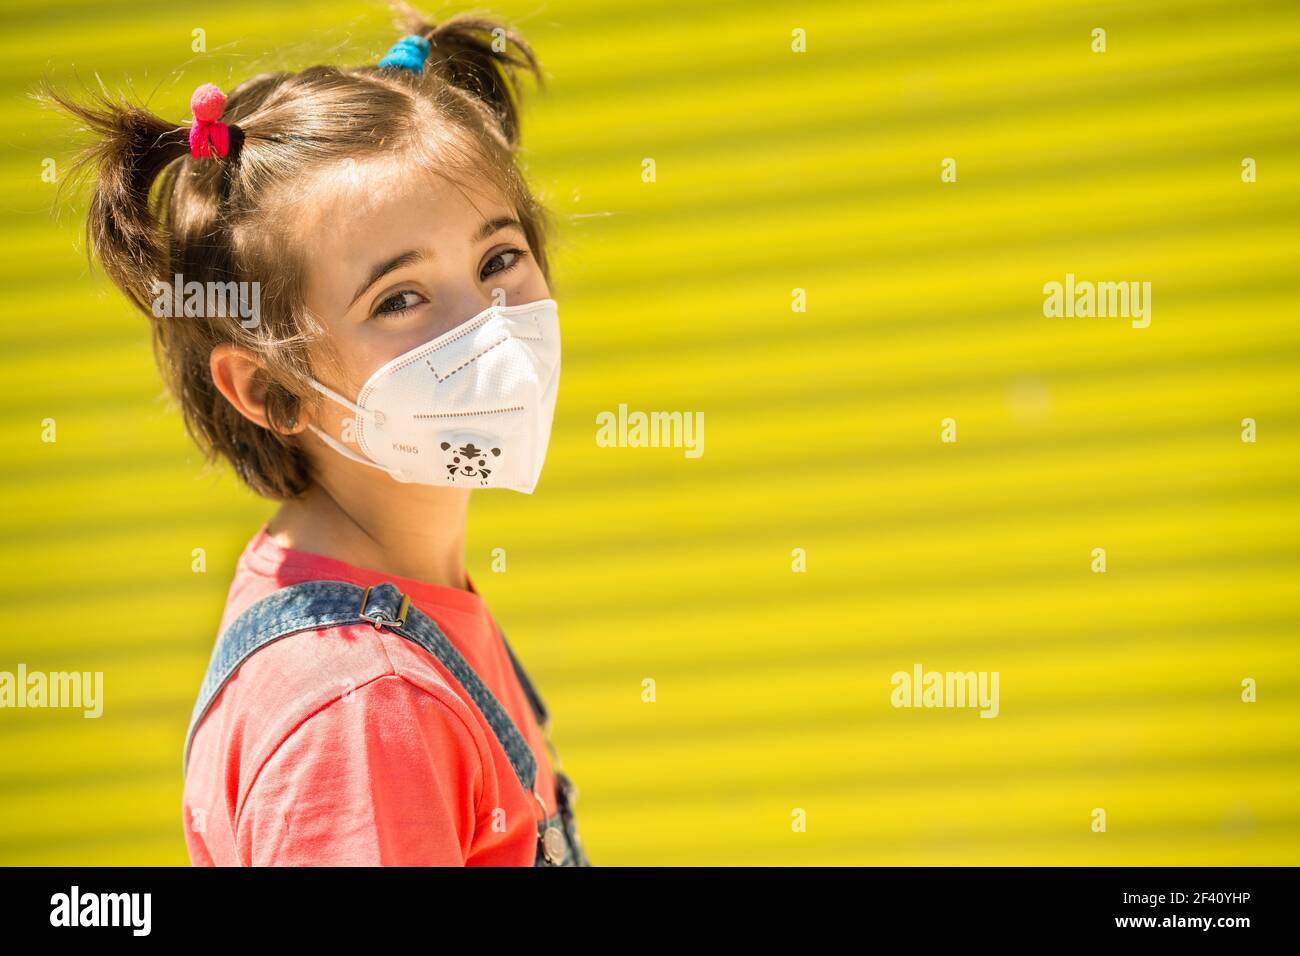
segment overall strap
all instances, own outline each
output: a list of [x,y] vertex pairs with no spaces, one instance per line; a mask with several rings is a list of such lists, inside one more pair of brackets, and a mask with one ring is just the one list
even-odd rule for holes
[[518,680],[525,693],[536,720],[542,732],[554,769],[558,772],[560,768],[559,756],[550,736],[550,721],[549,712],[543,700],[515,655],[506,637],[504,630],[498,624],[498,629]]
[[516,675],[524,691],[537,722],[544,732],[549,732],[549,713],[543,700],[516,657],[506,637],[504,630],[497,624],[497,628],[510,659]]
[[[247,658],[269,643],[302,631],[368,622],[378,629],[386,628],[432,653],[449,670],[479,708],[499,740],[525,790],[533,794],[537,768],[531,748],[502,706],[434,621],[418,609],[390,582],[367,589],[349,582],[316,580],[285,587],[254,603],[232,623],[217,641],[193,711],[184,747],[183,772],[187,769],[193,735],[219,693]],[[507,651],[540,722],[547,716],[541,701],[507,644]]]

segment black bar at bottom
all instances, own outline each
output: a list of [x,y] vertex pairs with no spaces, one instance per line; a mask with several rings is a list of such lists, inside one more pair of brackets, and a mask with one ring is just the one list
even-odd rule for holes
[[584,938],[612,944],[682,928],[696,934],[767,937],[788,932],[807,938],[850,932],[860,942],[883,941],[903,932],[920,944],[946,939],[980,942],[1108,937],[1148,940],[1204,938],[1228,945],[1258,931],[1285,931],[1295,884],[1295,868],[738,868],[602,867],[586,869],[370,869],[0,868],[0,923],[23,939],[33,934],[78,934],[83,942],[97,936],[118,944],[154,939],[212,944],[227,940],[244,943],[369,941],[412,932],[434,946],[441,927],[484,937],[483,942]]

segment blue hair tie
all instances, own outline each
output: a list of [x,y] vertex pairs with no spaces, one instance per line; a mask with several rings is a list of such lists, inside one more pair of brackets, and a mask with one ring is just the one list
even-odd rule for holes
[[409,35],[401,38],[392,46],[377,66],[382,67],[396,67],[419,73],[423,71],[425,61],[431,52],[431,45],[428,39],[417,35]]

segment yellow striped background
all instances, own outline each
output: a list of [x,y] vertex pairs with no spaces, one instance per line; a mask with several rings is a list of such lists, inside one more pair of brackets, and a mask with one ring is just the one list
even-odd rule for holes
[[[1292,2],[995,3],[511,2],[495,7],[537,45],[551,88],[529,103],[524,132],[529,176],[563,222],[554,253],[566,357],[551,453],[536,495],[481,494],[471,514],[469,567],[555,713],[555,743],[578,787],[581,830],[594,864],[1294,864],[1300,861],[1300,670],[1298,577],[1300,8]],[[377,59],[395,38],[382,5],[5,0],[0,45],[0,230],[3,546],[0,559],[0,669],[104,671],[104,717],[54,710],[0,711],[0,863],[184,864],[179,749],[237,553],[272,507],[241,489],[224,467],[206,470],[161,391],[144,323],[84,260],[78,208],[56,212],[40,163],[72,156],[68,127],[27,98],[38,77],[132,88],[179,124],[199,82],[230,86],[257,70]],[[924,668],[1000,672],[1001,715],[890,707],[890,674]],[[1151,324],[1043,317],[1043,286],[1065,278],[1152,283]],[[705,413],[705,451],[597,447],[595,417],[619,407]],[[506,549],[507,572],[490,571],[491,549]],[[190,52],[193,29],[206,30],[207,53]],[[206,549],[207,573],[191,571],[192,549]],[[940,182],[943,159],[956,160],[957,182]],[[1093,548],[1106,548],[1106,573],[1091,571]],[[1242,419],[1257,421],[1258,441],[1241,441]],[[1258,702],[1241,701],[1243,679],[1257,681]],[[57,442],[40,441],[45,418],[56,420]],[[1106,29],[1106,52],[1092,52],[1093,28]],[[1256,160],[1257,182],[1242,182],[1244,158]],[[959,440],[939,441],[949,417]]]

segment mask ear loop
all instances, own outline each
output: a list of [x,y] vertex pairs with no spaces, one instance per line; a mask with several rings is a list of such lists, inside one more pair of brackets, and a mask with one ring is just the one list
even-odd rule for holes
[[[405,480],[399,474],[365,456],[353,451],[341,442],[309,422],[306,427],[330,447],[348,459],[383,471],[398,480]],[[366,414],[366,410],[312,378],[308,378],[308,384],[336,402],[352,410],[359,417]]]

